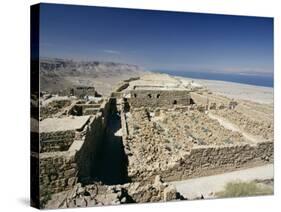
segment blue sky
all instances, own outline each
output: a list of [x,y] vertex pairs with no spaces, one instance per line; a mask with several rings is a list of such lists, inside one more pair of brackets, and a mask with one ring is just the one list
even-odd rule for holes
[[205,71],[210,72],[222,72],[254,74],[273,74],[273,18],[238,16],[229,16],[194,13],[167,12],[161,11],[123,9],[50,4],[42,4],[40,18],[40,57],[55,57],[79,60],[97,60],[136,64],[149,70]]

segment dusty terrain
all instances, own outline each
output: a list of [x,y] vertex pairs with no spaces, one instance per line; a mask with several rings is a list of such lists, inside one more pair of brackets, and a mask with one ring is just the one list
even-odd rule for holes
[[181,181],[173,182],[172,183],[183,196],[189,199],[194,199],[203,196],[206,198],[215,198],[215,193],[221,191],[227,183],[231,182],[240,181],[247,181],[245,182],[256,180],[265,180],[274,178],[273,171],[273,164],[263,166],[251,168],[244,170],[235,171],[223,174],[204,177],[186,180]]
[[93,86],[94,85],[98,92],[103,95],[108,96],[113,89],[117,84],[119,82],[128,78],[142,75],[145,71],[136,65],[115,63],[111,62],[89,61],[77,61],[61,59],[49,58],[44,58],[40,60],[40,84],[41,90],[53,92],[57,92],[61,90],[67,89],[78,85],[89,86],[87,85]]
[[259,86],[249,85],[231,82],[222,81],[210,80],[195,79],[179,77],[175,77],[184,83],[188,83],[192,80],[195,82],[204,86],[215,93],[226,96],[230,98],[240,99],[242,100],[253,101],[253,102],[269,104],[273,105],[274,95],[273,88]]

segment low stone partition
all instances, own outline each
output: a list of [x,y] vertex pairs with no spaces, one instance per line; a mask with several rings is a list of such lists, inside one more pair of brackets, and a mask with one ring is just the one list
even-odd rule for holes
[[93,115],[97,114],[100,110],[99,108],[87,108],[83,111],[83,115]]
[[[74,115],[78,116],[85,115],[89,115],[93,114],[93,111],[99,111],[99,110],[101,106],[100,104],[75,104],[69,111],[69,115]],[[93,109],[91,110],[88,109]],[[88,112],[91,111],[90,113]]]
[[228,108],[229,109],[235,109],[238,104],[237,102],[232,99],[229,99],[229,98],[211,94],[207,91],[206,90],[204,94],[200,92],[192,92],[190,93],[191,95],[192,102],[196,104],[199,108],[200,107],[205,110],[212,110]]
[[48,152],[63,151],[67,151],[73,142],[75,138],[75,130],[67,130],[69,131],[64,131],[48,132],[44,132],[40,133],[40,152]]
[[207,96],[202,95],[195,92],[191,92],[190,95],[191,93],[191,97],[195,104],[199,104],[206,105],[208,104],[208,100]]
[[56,100],[50,101],[47,105],[43,106],[40,106],[40,117],[43,119],[50,117],[51,117],[56,114],[64,108],[71,105],[71,100],[67,99],[62,99],[60,100]]
[[143,170],[135,170],[129,167],[128,174],[132,182],[133,181],[153,181],[156,175],[160,175],[164,181],[175,181],[197,177],[212,175],[232,171],[239,169],[246,168],[273,162],[274,147],[273,142],[261,142],[254,145],[247,144],[216,146],[199,146],[192,149],[184,155],[177,161],[170,160],[166,167],[159,167],[155,169],[148,170],[144,168]]

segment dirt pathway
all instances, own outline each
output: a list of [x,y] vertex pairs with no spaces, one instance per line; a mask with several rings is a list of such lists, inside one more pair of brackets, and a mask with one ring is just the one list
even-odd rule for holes
[[227,129],[234,131],[236,131],[240,133],[249,141],[253,143],[257,143],[257,142],[261,141],[261,138],[259,138],[250,134],[245,132],[242,130],[236,125],[221,117],[211,113],[208,113],[208,116],[212,119],[217,120],[220,124],[221,125]]
[[235,171],[217,175],[203,177],[186,180],[181,181],[177,181],[171,182],[181,194],[185,197],[189,199],[193,199],[202,195],[206,198],[210,197],[210,193],[214,193],[223,190],[225,185],[230,182],[237,181],[250,181],[258,179],[261,180],[270,179],[274,179],[274,168],[272,163],[268,165],[260,166],[243,170]]

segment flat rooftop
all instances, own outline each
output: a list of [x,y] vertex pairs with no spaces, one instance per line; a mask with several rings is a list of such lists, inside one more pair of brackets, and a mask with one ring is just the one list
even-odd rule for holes
[[62,131],[75,130],[79,130],[83,128],[88,121],[90,117],[91,116],[72,116],[74,117],[55,118],[47,118],[40,122],[40,132],[53,132]]

